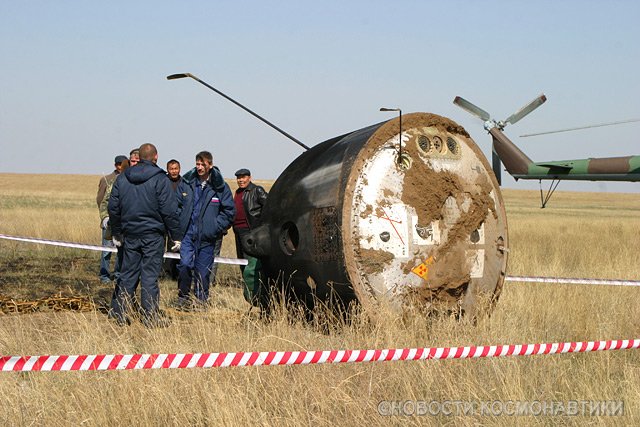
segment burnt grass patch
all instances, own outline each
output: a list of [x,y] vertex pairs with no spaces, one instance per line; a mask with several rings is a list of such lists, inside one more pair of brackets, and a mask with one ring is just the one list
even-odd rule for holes
[[97,300],[111,294],[112,290],[112,284],[102,284],[98,278],[99,262],[99,253],[83,253],[82,251],[53,249],[48,251],[34,250],[30,248],[21,248],[9,249],[4,245],[0,245],[0,295],[18,300],[33,300],[48,297],[54,295],[91,297]]
[[[110,303],[114,287],[114,282],[102,283],[98,276],[100,261],[100,253],[79,250],[55,248],[38,249],[32,246],[7,244],[0,241],[0,301],[23,303],[46,300],[50,298],[57,301],[66,298],[72,301],[77,298],[90,301],[101,311],[106,311]],[[241,277],[236,266],[219,265],[216,283],[211,285],[241,288]],[[162,274],[159,280],[173,282],[169,276]],[[12,310],[2,310],[6,312],[12,312]],[[38,304],[42,307],[47,304]]]

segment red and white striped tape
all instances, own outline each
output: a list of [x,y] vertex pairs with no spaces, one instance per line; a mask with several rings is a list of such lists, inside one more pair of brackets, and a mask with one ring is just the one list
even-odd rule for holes
[[311,364],[372,362],[385,361],[482,358],[604,351],[609,350],[635,349],[640,347],[640,339],[620,340],[514,345],[483,346],[366,350],[303,351],[212,353],[166,354],[100,355],[5,356],[0,358],[0,370],[4,372],[17,371],[71,371],[201,368],[242,366],[304,365]]

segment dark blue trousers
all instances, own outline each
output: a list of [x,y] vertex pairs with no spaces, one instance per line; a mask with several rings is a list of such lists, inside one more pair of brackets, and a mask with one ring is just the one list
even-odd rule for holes
[[178,266],[178,298],[187,300],[190,296],[192,284],[195,297],[202,302],[208,301],[209,295],[210,281],[215,279],[217,264],[214,264],[214,257],[220,254],[222,242],[222,237],[216,240],[215,244],[208,244],[197,247],[188,233],[184,238],[181,244],[180,255],[180,262]]
[[160,234],[154,234],[142,237],[125,237],[123,243],[121,272],[112,303],[112,316],[124,320],[127,310],[133,306],[135,292],[139,280],[141,287],[141,296],[140,301],[144,316],[150,317],[156,315],[159,309],[159,292],[158,278],[161,270],[164,251],[164,236]]

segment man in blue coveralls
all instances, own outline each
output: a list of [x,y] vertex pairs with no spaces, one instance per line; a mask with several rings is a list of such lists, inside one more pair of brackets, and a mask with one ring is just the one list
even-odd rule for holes
[[[235,207],[231,190],[224,180],[218,168],[213,166],[213,155],[207,151],[202,151],[196,155],[196,164],[194,169],[183,176],[183,180],[178,186],[178,202],[180,214],[180,230],[184,235],[180,247],[180,262],[178,266],[178,309],[188,310],[196,305],[204,306],[209,297],[210,282],[215,279],[216,266],[213,259],[220,254],[223,236],[232,224],[235,213]],[[192,282],[195,299],[191,299]]]
[[134,297],[139,279],[141,286],[141,321],[148,327],[160,327],[168,325],[168,320],[159,309],[159,294],[158,277],[161,271],[164,249],[165,233],[169,234],[178,247],[182,236],[179,226],[176,198],[169,179],[164,171],[156,165],[158,154],[155,146],[147,143],[142,145],[139,150],[140,160],[138,164],[127,169],[114,183],[108,205],[109,220],[112,230],[114,245],[124,247],[120,278],[112,303],[110,315],[121,325],[131,323],[128,313],[134,304]]

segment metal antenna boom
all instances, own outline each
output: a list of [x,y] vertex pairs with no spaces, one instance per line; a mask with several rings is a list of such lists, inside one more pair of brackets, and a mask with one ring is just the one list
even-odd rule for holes
[[379,109],[382,112],[396,111],[399,112],[399,146],[397,162],[398,164],[402,164],[402,110],[399,108],[387,108],[383,107]]
[[208,84],[194,75],[189,73],[180,73],[178,74],[174,74],[167,76],[167,80],[171,80],[185,78],[189,77],[195,80],[223,97],[249,113],[260,120],[290,139],[294,142],[302,147],[306,150],[309,150],[309,147],[297,139],[275,125],[251,110],[225,94],[212,86]]

